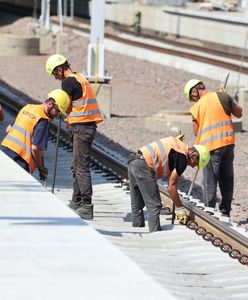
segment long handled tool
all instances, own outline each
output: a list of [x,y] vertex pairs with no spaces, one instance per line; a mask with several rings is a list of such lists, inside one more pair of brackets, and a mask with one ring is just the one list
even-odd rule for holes
[[55,155],[54,168],[53,178],[52,185],[52,193],[54,193],[55,184],[56,178],[57,165],[58,153],[59,141],[60,131],[62,118],[60,115],[59,120],[58,128],[57,132],[56,147]]
[[228,80],[230,75],[230,73],[228,73],[225,80],[224,84],[224,88],[223,86],[224,89],[224,91],[227,85]]
[[186,200],[187,199],[188,201],[191,194],[192,190],[192,189],[198,174],[199,170],[199,169],[198,167],[192,182],[191,183],[187,196]]
[[[46,189],[47,187],[47,181],[45,178],[43,181],[43,185]],[[41,157],[42,161],[42,165],[44,166],[44,156],[42,153],[42,159]]]

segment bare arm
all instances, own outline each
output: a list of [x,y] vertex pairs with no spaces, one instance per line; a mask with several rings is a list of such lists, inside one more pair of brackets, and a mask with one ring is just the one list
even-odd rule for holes
[[179,180],[180,177],[178,175],[175,169],[174,169],[171,174],[169,178],[168,191],[170,196],[174,203],[176,207],[182,207],[183,205],[180,199],[177,189],[178,184]]
[[6,134],[8,134],[12,126],[9,124],[6,128],[5,132],[6,130]]
[[34,145],[32,145],[32,156],[35,162],[38,169],[42,168],[43,166],[43,150]]
[[0,103],[0,121],[3,121],[4,119],[4,114],[3,109]]
[[231,109],[231,112],[235,117],[240,118],[242,117],[242,107],[238,104],[235,102],[234,102]]
[[195,136],[197,136],[199,127],[197,122],[193,117],[193,132]]

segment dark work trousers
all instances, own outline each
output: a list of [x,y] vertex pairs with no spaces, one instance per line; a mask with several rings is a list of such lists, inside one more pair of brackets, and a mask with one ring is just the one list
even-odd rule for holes
[[79,123],[77,124],[72,124],[71,127],[73,134],[73,152],[72,163],[74,183],[73,184],[73,191],[72,200],[75,202],[81,201],[85,204],[91,204],[92,190],[91,174],[90,170],[91,154],[92,143],[96,133],[96,123]]
[[144,227],[145,225],[143,209],[146,205],[147,210],[149,231],[152,232],[159,231],[161,230],[160,221],[160,212],[162,205],[156,178],[154,173],[148,166],[143,158],[135,158],[129,162],[128,168],[129,182],[131,200],[132,222],[133,227]]
[[217,185],[219,182],[220,193],[221,191],[222,200],[220,205],[220,209],[223,209],[230,213],[231,208],[231,204],[233,196],[234,176],[233,159],[234,161],[234,145],[229,145],[224,147],[219,148],[210,152],[211,156],[210,162],[208,164],[203,170],[203,199],[205,206],[211,207],[215,207],[216,203],[216,197]]
[[17,154],[12,150],[7,147],[3,146],[0,149],[1,150],[19,165],[25,170],[29,173],[31,173],[30,170],[29,165],[22,157]]

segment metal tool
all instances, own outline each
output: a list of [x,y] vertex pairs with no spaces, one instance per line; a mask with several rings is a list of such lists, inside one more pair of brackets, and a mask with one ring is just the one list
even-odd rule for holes
[[56,147],[55,153],[54,170],[53,174],[52,189],[51,188],[53,194],[54,192],[56,178],[57,164],[58,154],[59,140],[60,132],[62,117],[60,114],[58,128],[57,132]]
[[228,80],[230,75],[230,73],[227,74],[224,84],[224,87],[223,88],[225,89],[227,85]]
[[[46,189],[47,187],[47,180],[45,180],[47,179],[43,180],[43,185]],[[42,162],[42,166],[44,166],[44,157],[43,153],[41,158]]]
[[192,181],[188,192],[186,200],[187,199],[188,201],[191,194],[192,190],[192,189],[198,174],[199,170],[199,169],[198,167],[194,177],[193,181]]

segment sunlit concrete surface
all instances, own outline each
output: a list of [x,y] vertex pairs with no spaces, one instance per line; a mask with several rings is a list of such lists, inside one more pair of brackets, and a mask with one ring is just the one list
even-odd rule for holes
[[81,219],[54,195],[0,151],[1,170],[0,178],[0,273],[1,299],[8,300],[31,300],[80,299],[156,299],[176,299],[171,295],[116,248],[101,235]]

